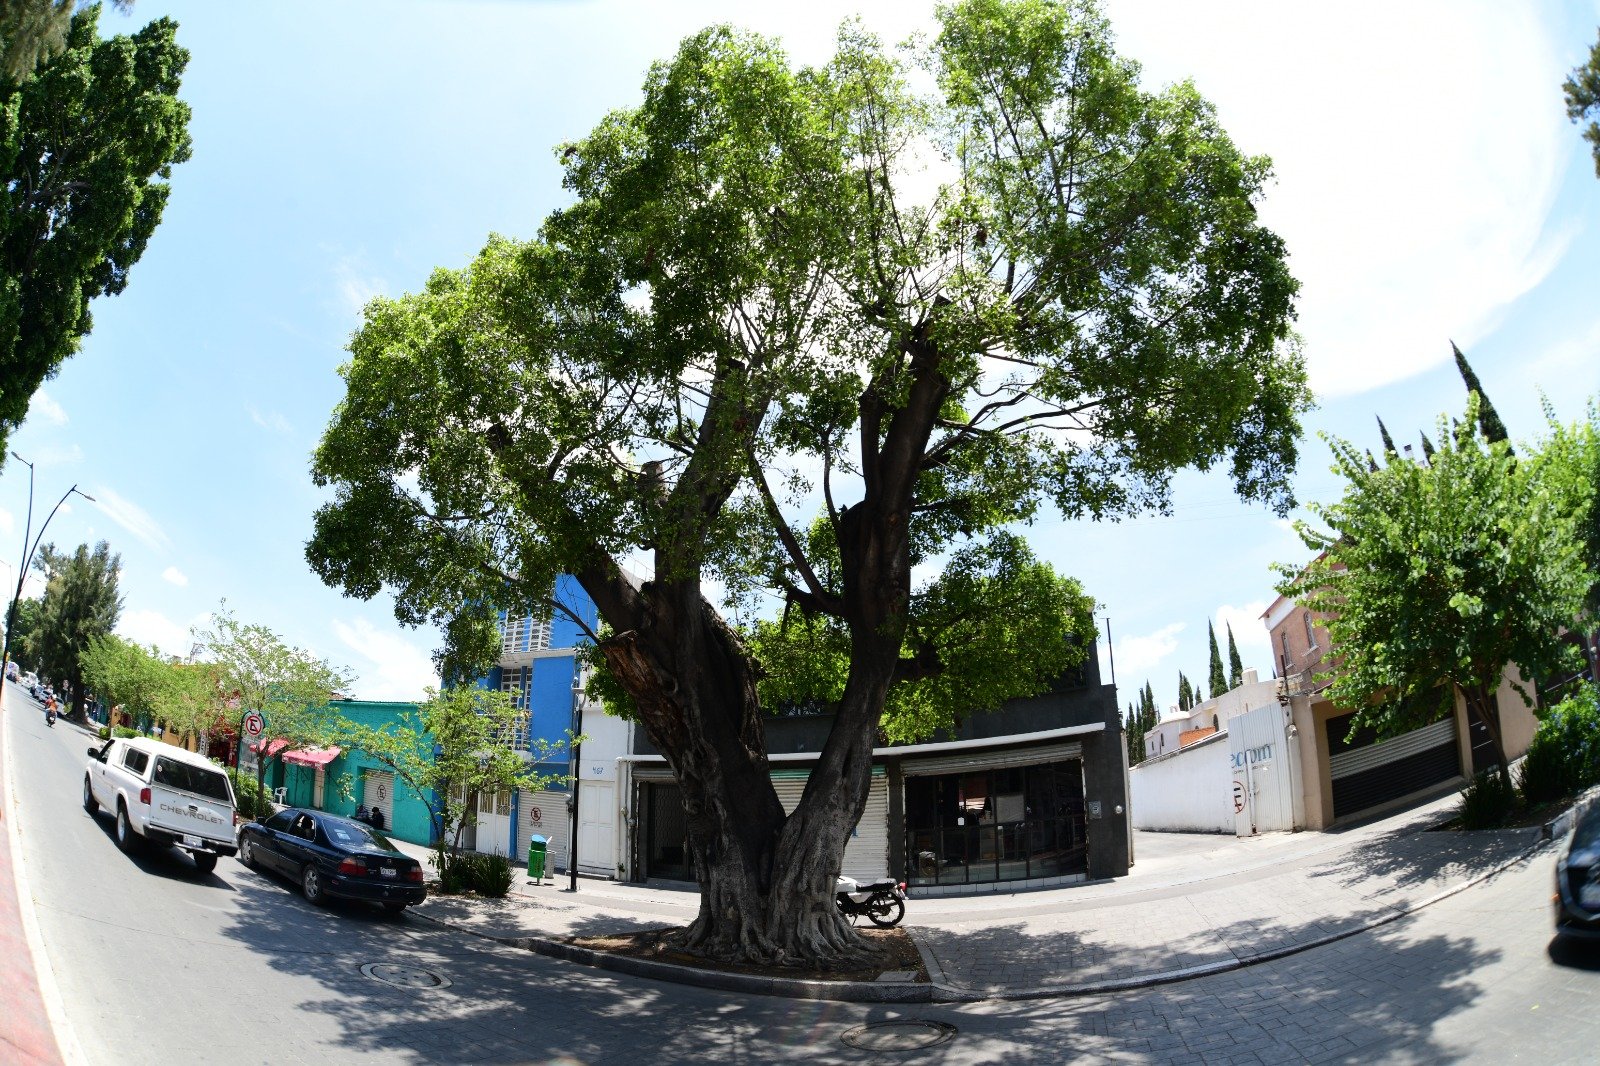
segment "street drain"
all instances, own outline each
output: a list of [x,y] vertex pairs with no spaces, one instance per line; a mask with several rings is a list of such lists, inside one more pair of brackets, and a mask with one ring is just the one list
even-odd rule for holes
[[885,1052],[897,1052],[919,1050],[937,1046],[952,1040],[957,1032],[956,1026],[944,1022],[928,1020],[902,1020],[859,1025],[848,1030],[840,1038],[846,1045],[861,1050]]
[[449,987],[452,983],[448,977],[423,968],[387,963],[367,963],[358,967],[361,973],[369,978],[400,988],[423,990]]

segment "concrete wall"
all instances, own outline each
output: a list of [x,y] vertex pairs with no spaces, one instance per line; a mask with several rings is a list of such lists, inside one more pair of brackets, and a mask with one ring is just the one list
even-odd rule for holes
[[[323,811],[347,817],[354,814],[359,796],[361,772],[367,769],[385,772],[389,769],[356,749],[348,749],[326,767]],[[394,794],[394,819],[385,831],[390,836],[424,846],[432,844],[431,792],[425,798],[396,776]],[[376,728],[398,721],[402,715],[416,712],[417,704],[347,700],[334,704],[336,711],[348,719]],[[291,788],[290,775],[294,777],[293,787],[309,802],[314,774],[310,767],[295,767],[291,764],[285,771],[284,787]]]
[[1187,748],[1141,762],[1129,771],[1132,823],[1135,829],[1173,831],[1235,833],[1235,818],[1231,800],[1232,777],[1227,733],[1219,733]]

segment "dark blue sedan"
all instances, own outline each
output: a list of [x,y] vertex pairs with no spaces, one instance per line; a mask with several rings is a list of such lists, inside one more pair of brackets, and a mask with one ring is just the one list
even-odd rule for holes
[[379,903],[390,914],[400,914],[408,904],[421,903],[426,897],[421,863],[397,849],[388,839],[366,824],[318,811],[288,807],[260,823],[247,823],[241,827],[238,856],[245,865],[278,873],[296,880],[308,902],[320,905],[335,897]]

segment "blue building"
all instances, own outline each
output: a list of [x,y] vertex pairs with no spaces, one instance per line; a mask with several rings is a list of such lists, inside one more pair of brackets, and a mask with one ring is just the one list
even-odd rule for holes
[[[598,624],[596,607],[573,578],[564,575],[557,580],[556,599],[583,622],[581,626],[565,613],[535,614],[500,613],[501,653],[496,665],[478,683],[481,687],[505,691],[527,715],[515,739],[516,747],[536,759],[536,740],[564,744],[574,725],[575,699],[574,684],[578,670],[576,651]],[[540,774],[555,778],[546,788],[480,796],[475,837],[468,843],[479,852],[507,854],[517,861],[526,855],[529,839],[536,833],[547,838],[550,867],[564,869],[567,854],[569,753],[564,745],[551,760],[537,764]]]

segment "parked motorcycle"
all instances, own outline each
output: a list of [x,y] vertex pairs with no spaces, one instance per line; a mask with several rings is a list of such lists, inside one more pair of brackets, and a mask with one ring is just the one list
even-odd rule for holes
[[841,875],[836,881],[836,902],[842,914],[854,924],[858,918],[864,916],[875,926],[882,928],[892,928],[900,923],[905,914],[906,884],[887,878],[862,883]]

